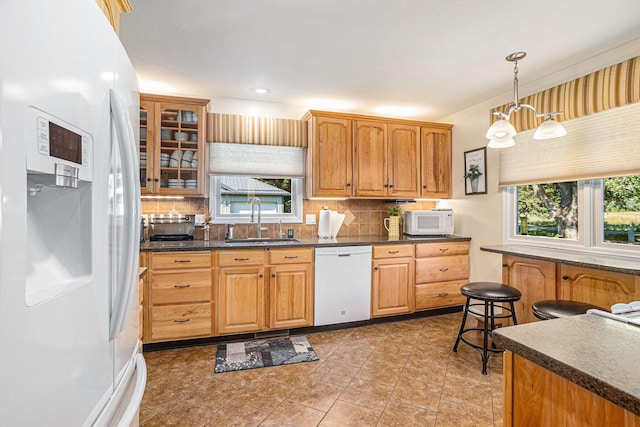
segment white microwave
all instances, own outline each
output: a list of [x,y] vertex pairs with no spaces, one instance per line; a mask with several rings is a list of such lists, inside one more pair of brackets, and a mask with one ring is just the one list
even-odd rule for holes
[[452,209],[433,209],[432,210],[404,211],[403,216],[403,230],[404,234],[417,236],[424,235],[446,235],[454,233],[454,214]]

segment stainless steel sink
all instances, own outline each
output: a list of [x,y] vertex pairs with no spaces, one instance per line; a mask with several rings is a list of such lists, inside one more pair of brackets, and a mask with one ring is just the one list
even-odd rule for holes
[[300,243],[299,240],[292,238],[249,238],[245,239],[237,239],[225,240],[225,246],[260,246],[283,245],[290,245]]

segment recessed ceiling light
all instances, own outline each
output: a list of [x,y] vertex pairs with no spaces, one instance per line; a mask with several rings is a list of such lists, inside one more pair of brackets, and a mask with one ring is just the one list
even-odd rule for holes
[[255,91],[254,92],[258,94],[265,94],[271,91],[268,90],[270,89],[262,88],[257,88],[253,90]]

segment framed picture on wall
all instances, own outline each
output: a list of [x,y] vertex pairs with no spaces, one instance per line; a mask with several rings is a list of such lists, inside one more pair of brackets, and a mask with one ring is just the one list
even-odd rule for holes
[[465,195],[483,194],[487,194],[487,179],[486,172],[487,168],[486,163],[486,147],[481,148],[464,152],[465,172]]

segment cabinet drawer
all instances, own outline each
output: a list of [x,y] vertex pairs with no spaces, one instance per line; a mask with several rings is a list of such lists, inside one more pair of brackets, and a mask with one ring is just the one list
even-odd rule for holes
[[443,242],[441,243],[432,243],[416,244],[416,258],[425,257],[460,255],[464,255],[469,253],[469,242]]
[[158,269],[195,268],[211,268],[211,253],[207,251],[196,252],[186,251],[184,252],[153,252],[151,258],[151,269],[155,270]]
[[465,298],[460,292],[460,287],[468,282],[465,280],[457,280],[459,281],[442,282],[416,285],[415,290],[415,310],[452,306],[465,304]]
[[155,306],[151,308],[151,330],[152,340],[175,339],[179,339],[196,336],[212,334],[211,309],[211,303],[202,303],[200,304],[187,304],[160,306]]
[[416,283],[420,284],[424,283],[467,279],[469,275],[469,259],[468,255],[456,255],[454,256],[423,258],[416,259]]
[[313,262],[313,248],[296,248],[286,249],[271,249],[269,252],[269,264],[281,264],[304,263],[309,263]]
[[209,302],[211,299],[211,270],[198,270],[196,271],[190,271],[154,274],[151,286],[151,304],[162,304],[192,302]]
[[244,250],[218,251],[216,254],[218,258],[218,265],[221,267],[226,267],[233,266],[231,267],[254,265],[263,265],[265,260],[265,252],[262,248],[258,250]]
[[372,258],[377,259],[386,258],[405,257],[414,257],[414,245],[410,244],[399,244],[397,245],[385,245],[373,246]]

